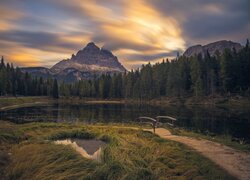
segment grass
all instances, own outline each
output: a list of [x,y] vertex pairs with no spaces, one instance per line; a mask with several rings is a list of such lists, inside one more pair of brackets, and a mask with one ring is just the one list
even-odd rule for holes
[[167,127],[171,132],[171,133],[175,135],[186,136],[195,138],[200,139],[206,139],[212,141],[217,142],[224,145],[231,147],[238,150],[246,152],[250,152],[250,144],[248,143],[240,142],[236,141],[232,141],[232,137],[231,136],[221,135],[207,134],[207,135],[196,132],[189,130],[181,128],[175,128]]
[[[105,125],[107,126],[82,125],[47,123],[33,123],[17,125],[7,122],[0,121],[1,132],[0,137],[0,169],[3,179],[233,179],[227,173],[211,162],[197,153],[185,146],[176,142],[165,140],[151,133],[119,126]],[[57,145],[53,143],[53,139],[70,138],[70,137],[79,138],[94,138],[106,141],[109,144],[104,148],[101,163],[84,158],[69,146]]]

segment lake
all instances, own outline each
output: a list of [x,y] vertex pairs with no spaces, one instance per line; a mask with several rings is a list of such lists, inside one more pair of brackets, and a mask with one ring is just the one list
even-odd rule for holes
[[201,107],[197,106],[191,107],[179,106],[159,107],[161,106],[141,105],[115,104],[83,104],[79,105],[65,104],[53,104],[49,105],[44,105],[29,107],[24,107],[0,112],[0,117],[2,120],[6,120],[18,123],[24,123],[37,121],[40,122],[76,122],[95,123],[99,122],[104,123],[111,123],[116,122],[123,123],[136,122],[136,117],[143,116],[155,117],[160,115],[164,116],[165,115],[172,116],[178,119],[177,126],[198,132],[206,134],[227,135],[238,138],[243,138],[249,142],[250,140],[250,111],[247,109],[232,109],[213,107]]

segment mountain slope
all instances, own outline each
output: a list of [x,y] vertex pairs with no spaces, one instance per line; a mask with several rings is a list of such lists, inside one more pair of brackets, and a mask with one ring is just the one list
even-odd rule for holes
[[22,67],[24,68],[20,68],[22,72],[26,72],[34,76],[39,77],[48,78],[46,77],[51,77],[52,73],[51,73],[50,69],[43,67]]

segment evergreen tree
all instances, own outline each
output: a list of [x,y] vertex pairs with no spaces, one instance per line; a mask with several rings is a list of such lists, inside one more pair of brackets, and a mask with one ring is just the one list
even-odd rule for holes
[[200,53],[198,56],[194,57],[192,57],[191,62],[191,73],[192,87],[194,94],[197,98],[197,96],[202,96],[204,95],[204,91],[202,77],[202,69],[201,64],[202,58]]
[[221,71],[222,87],[224,92],[230,92],[233,88],[234,80],[232,74],[235,72],[232,72],[233,61],[233,57],[230,49],[225,49],[225,50],[221,59]]
[[58,84],[56,79],[54,79],[53,86],[53,90],[52,97],[56,99],[60,98],[59,97],[58,90]]

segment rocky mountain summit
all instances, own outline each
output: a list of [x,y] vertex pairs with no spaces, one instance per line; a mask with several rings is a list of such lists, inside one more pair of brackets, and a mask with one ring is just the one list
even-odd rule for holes
[[83,49],[79,51],[78,51],[76,55],[73,54],[71,58],[69,59],[63,60],[53,66],[50,70],[54,73],[59,73],[66,69],[71,68],[75,69],[81,72],[124,72],[126,69],[121,65],[116,56],[113,55],[110,51],[103,49],[101,49],[92,42],[91,42]]
[[221,41],[219,41],[208,44],[203,46],[201,45],[197,45],[189,47],[184,53],[183,55],[187,57],[196,56],[194,55],[202,54],[203,58],[208,51],[211,56],[214,56],[217,50],[219,53],[223,53],[224,50],[228,48],[228,49],[232,49],[235,48],[237,52],[238,51],[242,48],[241,44],[235,42],[224,40]]
[[86,79],[94,77],[104,73],[111,73],[109,74],[123,72],[127,71],[123,66],[118,60],[116,56],[114,56],[110,51],[97,47],[93,42],[89,42],[86,47],[76,53],[76,55],[73,54],[71,58],[63,60],[54,65],[52,68],[36,67],[21,68],[22,72],[27,72],[35,76],[44,77],[50,77],[67,82],[71,82],[77,80]]

